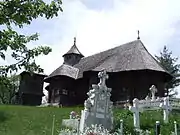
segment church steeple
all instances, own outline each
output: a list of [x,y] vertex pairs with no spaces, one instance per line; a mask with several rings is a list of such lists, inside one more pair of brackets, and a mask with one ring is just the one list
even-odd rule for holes
[[74,54],[81,55],[83,57],[84,57],[77,47],[76,44],[76,37],[74,37],[74,44],[73,45],[68,52],[63,55],[63,57],[66,55],[70,54]]
[[78,63],[82,57],[84,57],[77,47],[76,44],[76,37],[74,37],[74,44],[73,45],[68,52],[63,55],[64,59],[64,64],[67,64],[72,66]]

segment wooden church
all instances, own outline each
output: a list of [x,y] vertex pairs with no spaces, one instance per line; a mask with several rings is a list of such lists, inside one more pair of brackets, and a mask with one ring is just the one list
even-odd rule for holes
[[87,97],[86,93],[91,89],[92,84],[96,84],[99,82],[98,77],[98,72],[104,69],[108,72],[109,78],[106,83],[109,88],[112,88],[112,93],[111,99],[114,103],[118,101],[128,100],[132,101],[135,97],[141,99],[145,98],[145,96],[149,93],[149,89],[151,85],[155,85],[157,87],[158,91],[157,95],[161,97],[165,95],[165,84],[173,78],[156,60],[148,51],[140,39],[138,38],[137,40],[127,43],[93,55],[86,57],[81,53],[77,47],[75,38],[73,45],[68,52],[63,55],[64,60],[63,64],[54,71],[47,77],[44,80],[45,82],[50,84],[45,88],[48,92],[48,103],[58,103],[65,106],[77,105],[81,105]]

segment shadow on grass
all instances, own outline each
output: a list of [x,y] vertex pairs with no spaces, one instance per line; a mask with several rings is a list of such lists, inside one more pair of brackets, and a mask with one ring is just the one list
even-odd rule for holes
[[3,111],[0,111],[0,123],[1,123],[9,119],[10,119],[10,115],[7,113]]

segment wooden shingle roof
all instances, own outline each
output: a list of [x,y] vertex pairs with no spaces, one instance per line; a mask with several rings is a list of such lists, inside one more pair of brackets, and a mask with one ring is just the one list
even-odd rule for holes
[[78,77],[79,69],[76,68],[69,65],[63,64],[61,66],[54,71],[47,77],[46,76],[45,81],[50,79],[51,78],[57,76],[65,76],[75,79]]
[[[107,72],[119,72],[123,71],[142,70],[151,70],[156,71],[163,72],[169,75],[168,73],[156,60],[147,50],[141,41],[142,40],[137,40],[130,42],[111,49],[92,55],[93,56],[84,57],[80,60],[78,64],[77,64],[72,67],[78,71],[78,75],[73,77],[75,79],[82,78],[83,76],[83,72],[90,71],[100,71],[104,69],[106,69]],[[49,75],[52,77],[56,75],[54,74]]]

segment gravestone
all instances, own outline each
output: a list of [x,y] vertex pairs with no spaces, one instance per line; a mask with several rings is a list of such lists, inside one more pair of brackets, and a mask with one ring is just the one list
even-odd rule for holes
[[98,85],[92,85],[92,89],[87,93],[88,97],[88,98],[84,103],[84,110],[82,110],[81,114],[80,127],[80,131],[83,132],[84,128],[87,127],[91,127],[91,125],[96,125],[94,124],[101,125],[106,129],[108,129],[108,130],[113,128],[113,114],[112,110],[113,102],[110,101],[111,91],[111,89],[106,87],[106,80],[108,79],[108,75],[107,75],[105,70],[102,70],[104,71],[98,73],[98,78],[99,76],[100,82],[99,81]]
[[140,129],[140,125],[139,114],[140,110],[139,109],[139,101],[136,97],[133,101],[133,106],[130,106],[129,109],[132,113],[133,112],[134,126],[136,129]]
[[69,127],[73,129],[77,129],[78,131],[79,125],[79,117],[75,111],[71,111],[70,114],[70,118],[68,119],[63,119],[62,121],[62,125],[66,127]]
[[150,90],[151,94],[151,96],[152,98],[150,99],[154,101],[156,99],[155,94],[157,93],[157,89],[155,85],[152,85],[149,90]]
[[130,106],[129,109],[133,114],[134,120],[134,126],[137,130],[138,129],[140,128],[139,113],[139,112],[143,112],[145,110],[155,110],[162,109],[163,111],[163,117],[164,123],[168,123],[169,121],[169,113],[174,109],[179,109],[180,107],[179,103],[180,101],[179,99],[175,98],[164,97],[158,98],[160,97],[155,97],[155,94],[157,91],[156,87],[153,84],[152,87],[150,89],[151,93],[151,97],[147,96],[146,96],[145,100],[139,100],[135,98],[133,101],[133,106]]
[[163,117],[164,123],[168,123],[169,119],[168,114],[169,116],[169,114],[172,109],[172,108],[169,103],[169,97],[165,97],[164,100],[164,102],[160,104],[160,106],[163,110],[163,115],[164,113]]

